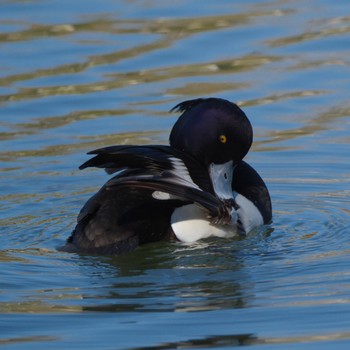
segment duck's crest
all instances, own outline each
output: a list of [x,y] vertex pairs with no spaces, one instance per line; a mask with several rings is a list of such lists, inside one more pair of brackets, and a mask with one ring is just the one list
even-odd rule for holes
[[197,98],[199,99],[187,100],[182,102],[178,104],[169,111],[172,112],[183,112],[187,111],[200,104],[206,100],[210,100],[209,99],[201,98]]

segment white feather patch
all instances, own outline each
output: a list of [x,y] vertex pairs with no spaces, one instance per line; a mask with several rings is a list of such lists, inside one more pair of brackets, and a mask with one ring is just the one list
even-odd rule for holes
[[171,195],[168,193],[160,191],[155,191],[152,193],[152,197],[155,199],[160,200],[169,200],[171,199]]
[[166,192],[160,191],[155,191],[152,193],[152,197],[155,199],[160,200],[179,200],[180,198],[178,196],[170,194]]
[[236,202],[240,208],[237,211],[238,217],[242,223],[244,229],[246,233],[248,233],[255,228],[263,225],[264,221],[262,216],[258,209],[253,202],[249,200],[245,197],[240,194],[236,194],[235,197]]
[[180,181],[176,181],[176,183],[180,183],[184,185],[185,186],[195,188],[201,190],[193,181],[190,175],[189,174],[188,170],[184,163],[183,164],[182,160],[174,157],[169,158],[174,168],[174,170],[169,171],[174,175],[175,175],[177,179],[181,180]]

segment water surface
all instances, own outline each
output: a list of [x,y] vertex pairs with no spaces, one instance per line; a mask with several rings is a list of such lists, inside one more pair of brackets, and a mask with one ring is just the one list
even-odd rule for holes
[[[104,0],[97,2],[51,0],[3,1],[0,5],[0,199],[0,346],[10,349],[46,348],[129,349],[221,348],[249,345],[255,348],[322,349],[347,349],[350,344],[350,266],[349,262],[350,190],[350,136],[350,60],[349,56],[350,4],[346,0],[277,1],[120,1]],[[86,152],[97,147],[118,144],[167,143],[169,132],[177,116],[168,112],[177,102],[203,96],[218,96],[239,103],[251,120],[255,133],[254,145],[246,160],[258,170],[270,189],[274,210],[273,224],[241,240],[216,239],[191,245],[161,242],[144,246],[129,254],[118,257],[81,256],[57,251],[74,227],[76,216],[82,205],[109,177],[98,169],[78,171],[78,166],[87,159]]]

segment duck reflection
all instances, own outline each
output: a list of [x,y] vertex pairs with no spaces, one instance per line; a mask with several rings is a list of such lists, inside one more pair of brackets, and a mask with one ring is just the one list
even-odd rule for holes
[[253,297],[254,284],[246,270],[244,261],[248,252],[253,250],[255,239],[237,239],[232,241],[214,240],[189,245],[181,243],[170,243],[166,245],[162,242],[144,246],[126,255],[111,257],[82,258],[86,269],[86,258],[93,265],[93,269],[89,268],[94,285],[101,286],[94,289],[94,295],[87,298],[94,298],[94,302],[82,308],[87,311],[132,312],[160,312],[164,311],[185,312],[243,308],[247,306]]

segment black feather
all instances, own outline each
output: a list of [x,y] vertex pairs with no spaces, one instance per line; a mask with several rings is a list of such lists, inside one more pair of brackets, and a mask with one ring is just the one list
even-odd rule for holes
[[196,99],[184,101],[178,104],[169,111],[171,112],[183,112],[187,111],[196,106],[207,100],[211,100],[210,99],[198,98],[200,99]]
[[141,174],[147,174],[158,175],[165,171],[175,170],[172,160],[174,158],[184,163],[188,170],[190,176],[195,184],[204,190],[213,193],[213,189],[211,183],[207,170],[204,165],[197,161],[190,155],[175,149],[169,146],[151,145],[145,146],[114,146],[98,149],[90,152],[87,154],[95,154],[95,156],[81,165],[78,169],[83,169],[90,167],[104,168],[107,173],[110,174],[126,169],[131,170],[138,170]]
[[109,181],[106,185],[106,188],[118,186],[145,189],[164,192],[173,195],[178,200],[195,203],[202,207],[208,211],[208,215],[214,223],[226,224],[230,224],[230,210],[237,204],[233,202],[231,203],[225,202],[208,192],[191,187],[184,186],[182,183],[175,183],[178,179],[171,174],[165,172],[159,176],[141,175],[134,174],[132,177],[129,172],[128,176],[117,176]]

